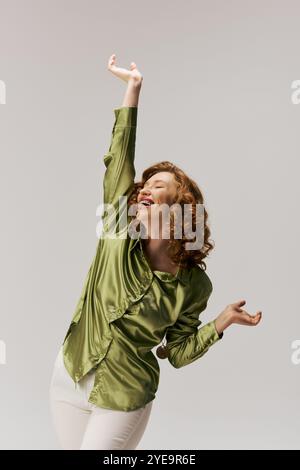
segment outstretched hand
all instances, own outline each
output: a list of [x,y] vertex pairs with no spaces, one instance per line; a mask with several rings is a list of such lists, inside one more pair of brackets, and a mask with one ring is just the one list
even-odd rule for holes
[[256,326],[260,321],[262,317],[262,311],[257,311],[256,314],[252,315],[245,310],[241,308],[246,302],[245,300],[241,300],[228,305],[215,320],[216,327],[219,334],[224,331],[227,327],[234,323],[249,326]]
[[123,80],[127,82],[131,81],[138,85],[142,83],[143,77],[142,75],[137,68],[137,65],[133,62],[131,62],[129,70],[121,67],[116,66],[116,56],[117,55],[113,54],[109,57],[108,64],[108,70],[114,74],[114,75]]
[[262,311],[259,311],[254,315],[249,314],[249,313],[241,308],[247,302],[244,300],[242,300],[227,306],[226,309],[231,317],[232,323],[235,323],[248,326],[254,326],[258,324],[261,319],[262,315]]

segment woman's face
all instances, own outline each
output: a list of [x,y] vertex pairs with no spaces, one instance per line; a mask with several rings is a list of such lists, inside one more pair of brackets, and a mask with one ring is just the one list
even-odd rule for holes
[[143,188],[139,192],[137,199],[138,204],[142,204],[146,208],[147,198],[149,202],[149,208],[151,204],[160,204],[165,203],[171,206],[175,200],[176,193],[177,189],[177,185],[174,176],[174,174],[166,171],[162,171],[155,174],[146,181]]
[[154,229],[151,228],[153,219],[152,216],[157,220],[156,218],[159,214],[161,204],[166,204],[171,207],[176,199],[177,184],[172,172],[163,171],[155,174],[146,181],[143,188],[140,191],[137,198],[138,209],[136,217],[145,225],[147,238],[151,232],[151,237],[156,238],[168,238],[164,235],[166,229],[168,234],[168,224],[163,223],[163,227],[158,221],[158,226],[154,221]]

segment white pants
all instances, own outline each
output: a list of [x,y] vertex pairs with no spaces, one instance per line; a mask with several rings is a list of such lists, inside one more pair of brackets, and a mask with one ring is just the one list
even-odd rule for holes
[[87,401],[94,383],[95,371],[91,371],[83,377],[75,390],[75,384],[66,369],[63,360],[63,347],[61,346],[55,362],[49,390],[50,408],[54,424],[62,449],[67,450],[71,449],[92,450],[135,449],[144,434],[151,412],[153,400],[137,410],[123,411],[101,408]]

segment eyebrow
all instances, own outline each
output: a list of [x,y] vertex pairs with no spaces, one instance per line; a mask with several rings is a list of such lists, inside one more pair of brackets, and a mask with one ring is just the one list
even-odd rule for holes
[[[163,182],[165,184],[167,183],[163,180],[161,179],[157,179],[153,182],[157,183],[158,182]],[[147,182],[143,185],[145,186],[149,183]]]

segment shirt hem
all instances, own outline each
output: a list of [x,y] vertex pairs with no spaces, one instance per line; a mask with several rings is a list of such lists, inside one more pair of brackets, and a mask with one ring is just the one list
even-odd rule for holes
[[113,408],[109,406],[104,406],[106,405],[101,402],[100,403],[96,400],[98,399],[93,399],[93,397],[92,397],[88,399],[88,402],[93,404],[101,408],[103,408],[118,411],[133,411],[144,407],[155,399],[157,397],[153,397],[145,402],[141,405],[138,405],[134,407],[115,407]]

